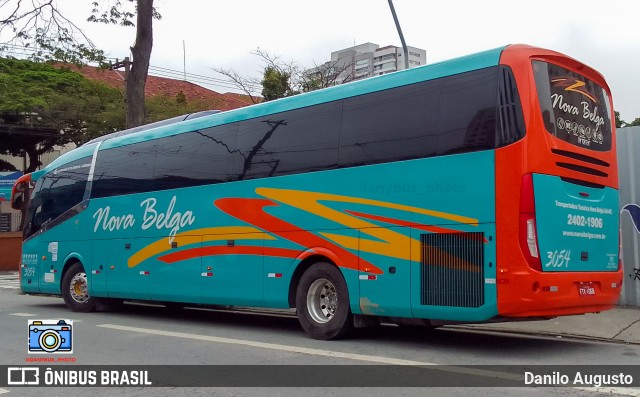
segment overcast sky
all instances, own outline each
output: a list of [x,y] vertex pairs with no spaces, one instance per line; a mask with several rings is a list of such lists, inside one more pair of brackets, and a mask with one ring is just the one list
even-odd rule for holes
[[[591,66],[603,74],[611,87],[615,108],[627,122],[640,116],[640,0],[536,0],[532,1],[470,0],[429,1],[425,0],[393,0],[408,45],[426,49],[428,64],[508,44],[523,43],[555,50],[573,57]],[[330,52],[367,42],[401,46],[387,0],[330,0],[316,1],[294,0],[244,0],[222,1],[196,0],[154,0],[162,19],[154,22],[154,43],[151,66],[183,71],[183,40],[186,48],[186,72],[221,79],[210,67],[232,68],[247,75],[259,75],[261,67],[259,59],[251,54],[257,47],[306,66],[329,60]],[[85,18],[90,15],[90,0],[57,0],[62,12],[83,27],[90,38],[111,57],[123,58],[134,41],[135,29],[86,23]],[[220,92],[232,91],[224,86],[205,85]]]

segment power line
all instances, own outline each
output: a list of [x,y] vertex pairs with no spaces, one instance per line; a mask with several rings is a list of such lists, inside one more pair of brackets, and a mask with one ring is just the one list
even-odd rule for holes
[[[10,48],[14,50],[23,50],[23,53],[18,53],[16,54],[27,55],[31,52],[33,56],[33,54],[39,52],[50,55],[54,54],[54,52],[49,50],[36,48],[34,47],[17,45],[8,43],[0,44],[0,48]],[[104,56],[104,59],[111,60],[117,60],[117,58]],[[7,52],[6,50],[0,49],[0,52]]]
[[197,83],[201,85],[206,85],[225,88],[230,89],[237,89],[237,86],[230,82],[224,82],[210,81],[210,79],[204,78],[191,77],[186,80],[176,78],[176,73],[183,74],[179,72],[172,72],[174,73],[167,72],[163,72],[155,70],[151,70],[150,66],[150,75],[153,76],[167,78],[180,81],[193,82]]
[[[192,79],[209,82],[212,84],[229,84],[230,82],[224,80],[212,78],[204,76],[200,76],[191,74],[193,75],[187,76],[187,79],[181,78],[174,78],[175,80],[179,80],[188,81]],[[183,72],[175,71],[171,71],[166,69],[162,69],[152,66],[149,67],[149,72],[156,74],[161,74],[165,76],[184,76]]]
[[210,80],[218,82],[229,83],[229,81],[218,78],[211,77],[192,73],[185,73],[182,71],[151,65],[150,64],[150,69],[155,69],[159,71],[160,72],[164,72],[183,76],[201,78],[201,79]]
[[[221,87],[227,89],[240,89],[233,81],[191,73],[185,73],[181,71],[173,69],[158,66],[150,65],[149,68],[151,75],[183,81],[191,81],[199,84],[216,87]],[[32,47],[22,46],[11,44],[5,44],[2,46],[11,48],[13,51],[2,50],[1,52],[16,55],[29,55],[30,51],[32,54],[40,51],[47,54],[53,54],[52,51],[37,49]],[[254,85],[249,85],[249,89],[253,92],[257,92],[262,87]],[[119,58],[105,57],[105,59],[116,61]],[[17,50],[22,50],[25,52],[17,52]],[[187,76],[187,80],[181,77]]]

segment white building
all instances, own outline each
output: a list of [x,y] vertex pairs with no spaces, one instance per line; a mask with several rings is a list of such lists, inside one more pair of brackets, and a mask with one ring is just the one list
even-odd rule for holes
[[[366,43],[336,51],[331,53],[331,60],[317,67],[307,71],[308,76],[323,77],[325,81],[330,80],[328,85],[335,85],[351,81],[393,72],[405,69],[404,53],[402,47],[390,46],[381,47],[373,43]],[[409,68],[426,64],[426,50],[408,46]]]

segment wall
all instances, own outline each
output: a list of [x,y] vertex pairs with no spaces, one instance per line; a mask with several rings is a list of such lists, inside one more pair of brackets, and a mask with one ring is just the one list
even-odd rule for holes
[[0,271],[4,271],[8,270],[17,271],[19,268],[21,250],[22,236],[22,232],[15,232],[11,233],[0,233]]
[[640,230],[640,183],[640,127],[618,128],[617,142],[620,188],[620,199],[622,242],[623,247],[622,256],[624,271],[623,289],[620,304],[640,306]]

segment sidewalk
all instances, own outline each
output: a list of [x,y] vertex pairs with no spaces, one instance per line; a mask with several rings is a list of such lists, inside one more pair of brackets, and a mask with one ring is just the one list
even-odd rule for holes
[[613,309],[596,314],[590,314],[558,317],[550,320],[483,324],[451,326],[466,329],[474,329],[489,331],[509,332],[546,335],[589,338],[622,342],[640,344],[640,307],[630,307],[619,306]]

